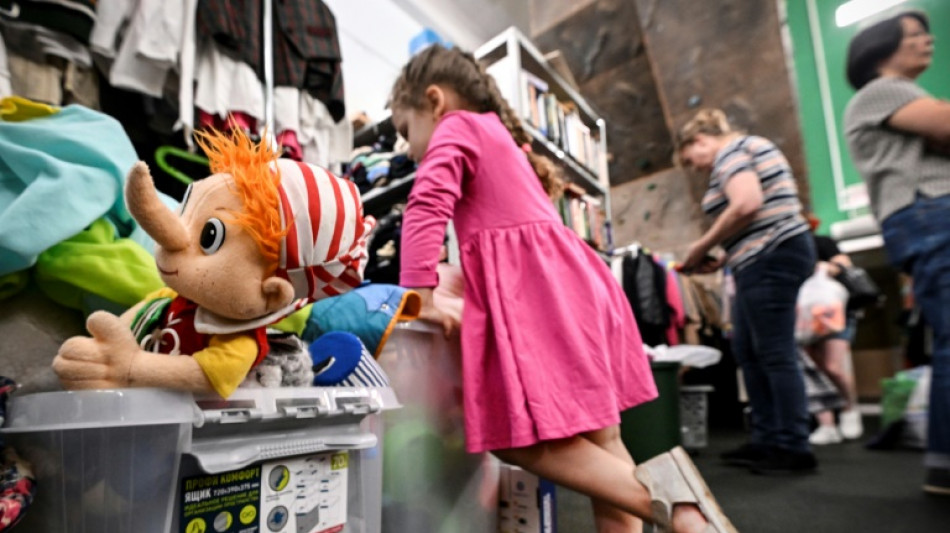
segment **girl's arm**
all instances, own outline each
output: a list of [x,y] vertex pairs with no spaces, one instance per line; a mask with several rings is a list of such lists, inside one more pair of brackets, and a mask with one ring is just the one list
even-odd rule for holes
[[402,222],[400,260],[400,285],[409,288],[432,288],[438,284],[437,267],[448,221],[452,218],[457,203],[462,195],[463,183],[466,175],[472,175],[478,158],[478,146],[476,135],[466,120],[458,115],[451,115],[442,119],[434,133],[427,152],[417,171]]

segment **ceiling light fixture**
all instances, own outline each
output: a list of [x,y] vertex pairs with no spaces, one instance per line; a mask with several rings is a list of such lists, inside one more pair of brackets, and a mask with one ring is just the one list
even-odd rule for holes
[[837,27],[844,27],[881,12],[905,2],[907,0],[851,0],[837,7],[835,14],[835,19]]

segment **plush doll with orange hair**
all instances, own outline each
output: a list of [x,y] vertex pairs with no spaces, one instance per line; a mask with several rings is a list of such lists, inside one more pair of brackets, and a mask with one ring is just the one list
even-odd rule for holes
[[218,133],[202,134],[199,140],[208,155],[213,175],[194,183],[185,194],[179,213],[171,212],[158,198],[146,164],[138,162],[130,172],[125,191],[127,205],[134,218],[156,242],[156,264],[167,287],[157,291],[119,317],[99,310],[88,317],[87,328],[92,337],[72,337],[62,345],[52,365],[65,389],[140,387],[165,387],[230,396],[252,368],[269,353],[265,328],[309,302],[345,292],[361,284],[366,255],[366,241],[374,222],[371,217],[364,217],[357,187],[317,167],[280,158],[263,143],[254,145],[239,129],[230,135]]

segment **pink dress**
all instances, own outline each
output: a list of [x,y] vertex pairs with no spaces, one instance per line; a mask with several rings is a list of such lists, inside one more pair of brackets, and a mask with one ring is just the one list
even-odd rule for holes
[[403,223],[401,243],[401,284],[407,287],[433,287],[438,284],[437,263],[447,221],[452,218],[458,235],[465,283],[461,335],[466,445],[469,452],[524,447],[541,441],[567,437],[619,423],[619,411],[655,398],[657,392],[630,305],[604,261],[563,223],[519,147],[495,113],[479,114],[459,111],[446,114],[437,125],[416,176]]

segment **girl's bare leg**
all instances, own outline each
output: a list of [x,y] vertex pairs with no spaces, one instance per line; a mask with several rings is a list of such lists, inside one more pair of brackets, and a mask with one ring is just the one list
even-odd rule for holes
[[[647,490],[635,477],[630,463],[580,435],[555,441],[543,441],[528,447],[493,451],[495,455],[504,462],[520,467],[539,476],[634,515],[653,524],[651,496]],[[678,533],[702,532],[708,522],[697,506],[689,503],[674,506],[672,520],[673,530]]]

